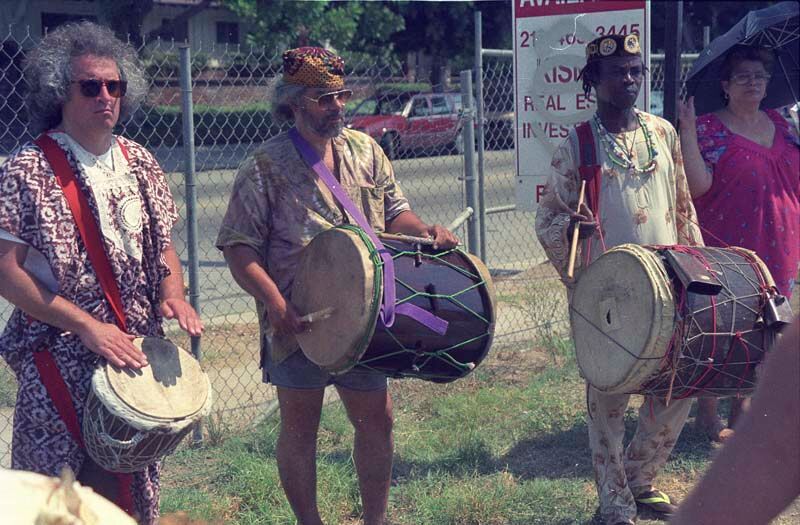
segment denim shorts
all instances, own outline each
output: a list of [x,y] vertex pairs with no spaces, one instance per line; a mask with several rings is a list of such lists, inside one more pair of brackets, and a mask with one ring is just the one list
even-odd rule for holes
[[366,370],[352,370],[340,375],[333,375],[324,370],[306,358],[302,351],[297,350],[280,364],[275,364],[268,353],[264,363],[262,374],[263,382],[272,384],[281,387],[299,389],[316,389],[323,388],[329,385],[337,385],[348,389],[360,391],[379,391],[387,388],[387,378],[385,374],[378,372]]

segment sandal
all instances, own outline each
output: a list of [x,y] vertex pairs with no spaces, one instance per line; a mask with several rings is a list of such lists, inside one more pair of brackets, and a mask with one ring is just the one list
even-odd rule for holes
[[668,495],[659,490],[653,489],[642,493],[635,497],[636,503],[664,516],[669,516],[677,512],[677,506],[672,503]]

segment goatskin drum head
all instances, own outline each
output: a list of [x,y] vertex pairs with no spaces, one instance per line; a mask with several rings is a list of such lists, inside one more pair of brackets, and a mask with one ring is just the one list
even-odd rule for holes
[[55,525],[67,523],[81,523],[88,525],[114,524],[119,525],[136,525],[135,521],[116,505],[99,494],[75,481],[45,476],[37,473],[0,468],[0,510],[2,514],[2,523],[9,525]]
[[208,382],[197,360],[189,353],[179,348],[167,339],[155,337],[136,338],[132,343],[144,352],[149,362],[148,366],[138,369],[126,368],[120,369],[111,365],[106,365],[106,371],[111,387],[116,395],[133,410],[150,417],[168,419],[182,419],[190,416],[202,409],[208,397]]
[[657,253],[637,245],[625,244],[607,251],[582,272],[574,289],[570,306],[570,318],[578,365],[584,378],[598,390],[610,393],[625,393],[634,392],[660,369],[672,335],[675,315],[673,296],[670,281]]
[[370,248],[358,234],[349,229],[334,228],[317,235],[305,248],[293,284],[291,301],[300,316],[333,307],[331,317],[312,323],[310,331],[296,335],[299,345],[308,359],[330,373],[341,373],[353,367],[365,351],[375,329],[379,305],[382,298],[382,285],[375,286],[375,266],[370,257]]

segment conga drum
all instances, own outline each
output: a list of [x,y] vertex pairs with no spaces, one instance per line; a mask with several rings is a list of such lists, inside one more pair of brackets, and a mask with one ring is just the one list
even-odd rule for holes
[[[769,271],[754,252],[740,248],[663,247],[626,244],[609,250],[588,266],[576,282],[570,306],[570,316],[577,361],[582,375],[594,388],[607,393],[637,393],[677,399],[689,397],[747,395],[755,388],[756,368],[774,342],[775,330],[767,321],[766,305],[785,298],[778,296]],[[707,270],[701,277],[715,286],[716,291],[699,293],[688,290],[679,276],[676,253]]]
[[298,312],[307,313],[333,308],[331,316],[312,324],[310,332],[297,334],[300,347],[309,360],[333,374],[341,374],[353,369],[380,371],[391,377],[412,377],[437,382],[449,382],[468,375],[486,356],[492,343],[495,324],[495,302],[493,285],[488,270],[480,260],[457,249],[435,252],[427,247],[396,240],[383,240],[384,246],[392,254],[395,272],[396,301],[398,305],[408,302],[447,322],[447,330],[442,336],[409,317],[397,314],[393,326],[388,328],[380,321],[379,312],[383,296],[383,264],[373,244],[363,231],[353,226],[345,225],[320,233],[304,250],[293,285],[291,299]]
[[83,436],[87,452],[96,463],[108,471],[122,473],[136,472],[173,451],[201,418],[209,414],[212,401],[210,381],[192,355],[163,338],[145,337],[132,341],[147,357],[149,365],[140,369],[120,368],[107,364],[98,368],[93,374],[90,391],[86,400],[82,426]]
[[67,524],[100,525],[105,524],[136,525],[136,521],[113,503],[97,493],[75,481],[71,473],[63,475],[61,479],[26,471],[10,470],[0,468],[0,515],[5,525],[60,525]]

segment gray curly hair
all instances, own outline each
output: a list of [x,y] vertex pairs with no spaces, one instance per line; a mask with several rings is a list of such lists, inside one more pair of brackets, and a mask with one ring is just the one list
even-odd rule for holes
[[269,98],[271,103],[271,111],[275,121],[280,124],[293,122],[294,118],[294,114],[291,105],[299,105],[299,100],[305,91],[306,87],[301,85],[293,84],[285,82],[282,78],[278,78],[272,86]]
[[30,131],[34,136],[56,126],[62,121],[62,108],[67,98],[72,77],[71,60],[76,57],[90,55],[111,59],[115,61],[119,70],[121,79],[127,81],[127,92],[120,100],[120,120],[129,117],[147,95],[147,83],[137,54],[132,46],[119,40],[110,29],[87,21],[66,24],[48,33],[29,55],[25,63],[24,76],[28,85],[28,93],[25,101],[29,119]]

